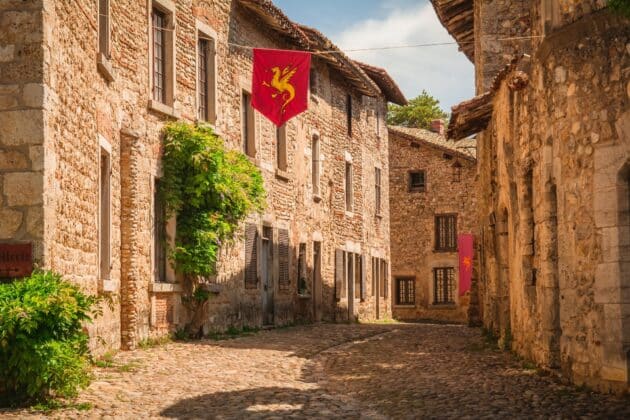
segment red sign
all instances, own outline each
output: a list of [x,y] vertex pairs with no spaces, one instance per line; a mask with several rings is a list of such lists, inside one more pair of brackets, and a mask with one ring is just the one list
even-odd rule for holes
[[28,276],[32,273],[33,269],[32,248],[32,244],[0,244],[0,278],[9,279],[19,278]]
[[462,296],[466,294],[470,290],[471,286],[473,265],[474,248],[473,247],[473,235],[469,234],[460,234],[458,238],[459,266],[459,295]]
[[295,116],[308,109],[308,95],[311,57],[310,53],[285,50],[253,49],[253,58],[252,99],[252,106],[279,127]]

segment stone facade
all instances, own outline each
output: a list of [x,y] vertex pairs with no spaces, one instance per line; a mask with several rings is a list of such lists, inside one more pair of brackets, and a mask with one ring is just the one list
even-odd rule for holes
[[488,7],[490,2],[475,1],[476,9],[487,9],[475,23],[475,36],[486,36],[481,22],[521,22],[523,10],[527,12],[528,27],[520,33],[534,35],[517,50],[496,52],[527,54],[504,69],[491,86],[480,82],[479,75],[486,73],[483,60],[477,61],[478,87],[490,88],[489,97],[493,105],[489,125],[478,137],[478,158],[479,236],[482,241],[479,288],[483,321],[486,327],[500,335],[502,341],[523,356],[549,368],[557,368],[574,382],[605,390],[626,391],[630,382],[630,287],[628,280],[630,217],[628,161],[630,152],[630,23],[604,8],[604,1],[582,1],[534,2],[525,9],[515,7],[515,15],[500,7]]
[[[139,341],[177,329],[188,317],[180,302],[181,285],[170,267],[164,278],[157,278],[155,267],[154,186],[160,175],[161,131],[166,121],[197,121],[197,35],[213,38],[216,55],[216,130],[231,148],[242,150],[242,92],[251,90],[252,47],[300,49],[317,47],[312,36],[303,45],[294,41],[304,33],[268,1],[155,0],[150,2],[11,0],[0,3],[0,238],[1,242],[32,242],[36,262],[81,285],[88,292],[106,294],[111,300],[102,317],[89,326],[93,349],[133,348]],[[255,162],[262,171],[269,200],[265,214],[249,218],[258,231],[256,250],[263,252],[263,232],[272,232],[269,272],[272,286],[271,324],[280,325],[301,321],[364,319],[390,316],[390,303],[371,292],[370,257],[389,261],[388,141],[384,125],[387,97],[355,62],[337,60],[343,71],[314,55],[313,64],[318,89],[310,94],[310,110],[289,122],[286,128],[287,170],[276,168],[276,129],[258,113],[254,113]],[[244,287],[245,255],[244,237],[221,253],[218,275],[210,286],[213,293],[204,332],[264,324],[262,258],[255,260],[258,282],[253,290]],[[170,16],[165,53],[174,57],[165,77],[172,81],[164,104],[152,99],[151,47],[152,33],[149,23],[153,5]],[[356,259],[364,291],[357,299],[335,298],[335,266],[337,250],[362,256]],[[277,243],[280,229],[289,231],[289,289],[278,289]],[[108,3],[111,33],[106,51],[102,52],[99,35],[99,3]],[[298,296],[297,273],[300,244],[305,244],[306,286]],[[312,171],[313,137],[319,138],[319,191],[314,190]],[[344,179],[347,162],[352,164],[353,204],[347,212]],[[375,168],[381,169],[381,212],[375,210]],[[314,247],[320,247],[320,282],[314,282]],[[352,97],[352,135],[347,135],[347,96]],[[103,211],[103,194],[108,194],[110,205]],[[351,291],[355,282],[340,282]],[[174,222],[169,222],[169,234],[174,232]],[[103,258],[103,244],[110,244]]]
[[[460,322],[467,322],[470,293],[460,296],[459,289],[459,260],[457,250],[441,251],[436,249],[436,215],[456,215],[456,228],[453,234],[475,232],[476,214],[475,180],[476,176],[475,141],[450,142],[441,134],[426,130],[401,127],[389,127],[390,191],[391,252],[392,258],[393,315],[396,319],[409,320],[432,319]],[[436,296],[435,268],[449,268],[453,274],[452,303],[441,302]],[[423,172],[424,188],[415,188],[411,183],[412,173]],[[413,280],[413,302],[405,297],[405,281]]]

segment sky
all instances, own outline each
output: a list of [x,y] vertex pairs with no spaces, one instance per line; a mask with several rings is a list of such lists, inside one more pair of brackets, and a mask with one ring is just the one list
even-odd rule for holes
[[[318,29],[343,50],[454,41],[441,24],[428,0],[274,0],[275,4],[279,7],[294,21]],[[418,96],[423,89],[440,101],[440,106],[449,113],[452,106],[474,96],[474,69],[472,64],[458,49],[455,45],[357,52],[347,52],[350,57],[366,63],[385,68],[398,84],[408,99]]]

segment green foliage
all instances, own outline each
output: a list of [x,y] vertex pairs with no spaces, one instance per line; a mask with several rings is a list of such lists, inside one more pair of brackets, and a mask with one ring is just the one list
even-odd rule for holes
[[630,18],[630,0],[609,0],[608,3],[609,7],[613,10],[626,17]]
[[164,175],[161,181],[161,197],[165,201],[168,215],[177,214],[177,231],[175,241],[175,248],[171,250],[170,257],[178,272],[191,276],[206,276],[215,274],[215,266],[219,248],[234,237],[239,224],[250,213],[264,210],[265,194],[262,177],[259,170],[241,153],[226,149],[222,140],[208,127],[191,125],[184,123],[172,123],[165,128],[164,156],[162,160]]
[[443,119],[447,118],[447,114],[439,107],[439,101],[423,90],[419,96],[410,100],[408,104],[403,106],[390,104],[388,115],[388,124],[408,127],[429,129],[431,121],[435,119]]
[[59,275],[49,272],[36,271],[28,278],[22,280],[0,285],[0,392],[2,401],[12,404],[45,399],[50,396],[72,397],[76,395],[79,388],[87,386],[90,378],[89,369],[88,335],[83,330],[83,324],[99,313],[94,310],[99,299],[82,293],[77,286],[64,281]]

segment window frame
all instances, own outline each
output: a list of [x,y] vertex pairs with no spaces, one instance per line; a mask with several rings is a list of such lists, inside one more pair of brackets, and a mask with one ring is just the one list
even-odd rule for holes
[[[407,177],[408,188],[408,192],[412,193],[421,192],[426,192],[427,188],[427,178],[425,170],[409,170]],[[413,181],[413,176],[422,174],[423,182],[421,186],[414,186]]]
[[[216,32],[209,26],[202,22],[196,21],[197,37],[197,61],[196,92],[197,118],[202,121],[214,126],[217,121],[217,72],[218,66],[217,62],[218,56],[216,52],[218,36]],[[205,58],[206,77],[205,86],[206,84],[205,100],[205,104],[206,113],[205,118],[201,118],[200,112],[202,97],[200,89],[201,81],[200,73],[202,56],[200,51],[203,40],[207,47]]]
[[[176,65],[175,61],[176,35],[175,27],[176,15],[176,8],[174,3],[170,0],[152,0],[149,4],[149,76],[151,99],[150,106],[161,112],[173,113],[173,109],[166,109],[162,110],[165,106],[169,108],[173,107],[176,94]],[[161,50],[163,61],[163,75],[161,75],[162,88],[163,92],[160,96],[156,90],[156,69],[156,46],[155,37],[159,30],[162,42]],[[164,20],[162,27],[155,28],[155,17],[156,13],[161,14]]]
[[252,94],[248,91],[242,88],[241,93],[241,126],[242,146],[245,155],[255,160],[257,155],[256,138],[256,132],[254,110],[252,103]]
[[352,161],[346,160],[345,163],[344,189],[345,195],[344,194],[345,202],[345,211],[351,213],[353,212],[354,208],[353,177],[353,165]]
[[[415,277],[408,276],[395,277],[395,290],[396,296],[395,301],[397,306],[415,306],[416,302],[416,281]],[[405,301],[401,300],[401,283],[405,283],[406,294],[405,292],[404,300]]]
[[456,160],[452,166],[451,168],[452,170],[452,182],[455,183],[460,183],[462,178],[463,165],[458,161],[460,160]]
[[98,0],[98,51],[107,59],[111,59],[111,7],[110,0]]
[[[455,267],[436,267],[432,268],[433,280],[432,284],[433,288],[433,298],[432,305],[441,306],[456,305],[457,286],[455,280]],[[439,299],[438,274],[439,272],[443,273],[442,281],[446,283],[442,284],[443,292],[442,300]]]
[[[457,225],[458,213],[444,213],[434,215],[434,252],[457,252]],[[440,238],[442,237],[440,229],[443,225],[441,222],[442,220],[446,221],[447,225],[444,225],[447,230],[444,234],[444,236],[446,243],[442,244]],[[450,244],[447,236],[451,236],[448,231],[448,220],[453,218],[452,240]]]

